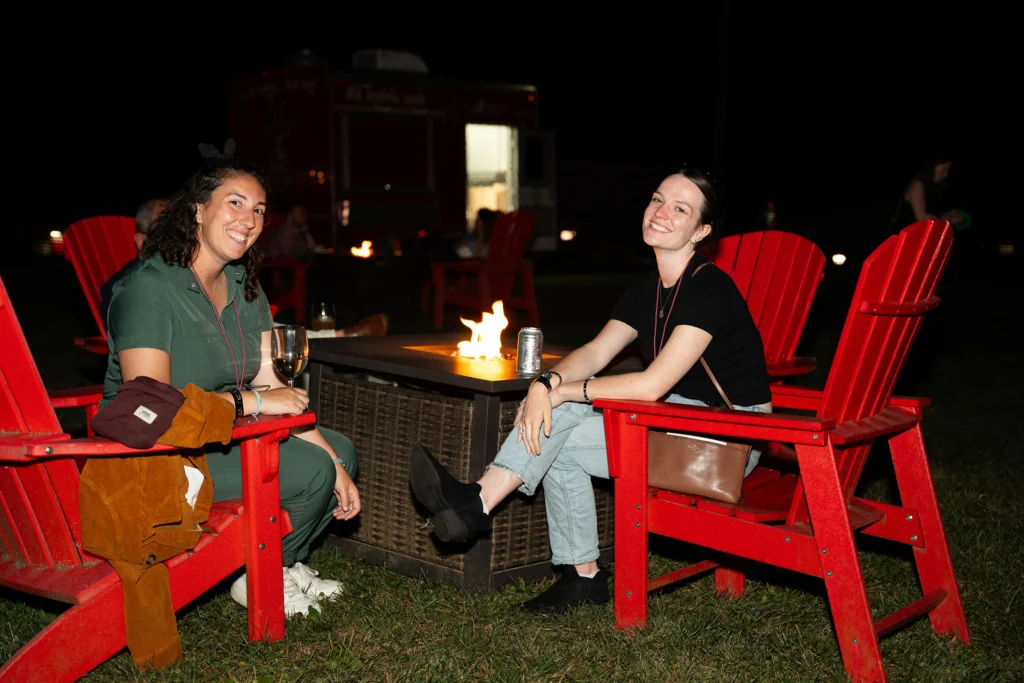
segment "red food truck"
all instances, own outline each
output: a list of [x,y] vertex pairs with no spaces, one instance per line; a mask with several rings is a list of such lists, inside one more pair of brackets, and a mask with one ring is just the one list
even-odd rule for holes
[[460,82],[432,77],[416,55],[375,50],[356,53],[353,69],[342,72],[327,66],[305,66],[236,75],[230,86],[229,131],[237,144],[237,153],[268,170],[275,210],[282,212],[295,203],[306,207],[317,242],[345,251],[367,240],[380,247],[426,235],[464,235],[480,207],[504,211],[528,209],[537,215],[535,249],[552,250],[557,244],[554,138],[551,132],[538,128],[538,94],[533,86]]

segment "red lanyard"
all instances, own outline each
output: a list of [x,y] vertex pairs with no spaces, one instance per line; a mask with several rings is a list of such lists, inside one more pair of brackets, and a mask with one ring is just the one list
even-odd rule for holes
[[229,341],[219,313],[209,294],[206,290],[194,267],[190,267],[204,295],[210,304],[219,327],[232,359],[234,366],[236,382],[236,389],[241,392],[243,384],[245,363],[246,362],[245,343],[239,316],[236,299],[232,301],[238,325],[239,336],[242,348],[242,368],[240,373],[238,364],[232,347]]
[[[665,321],[662,330],[662,337],[660,346],[657,342],[657,331],[658,311],[660,304],[660,294],[661,288],[660,275],[657,283],[656,302],[654,313],[654,341],[652,345],[654,348],[654,356],[655,358],[662,348],[665,340],[665,336],[671,315],[680,288],[682,278],[685,274],[686,268],[684,270],[676,284],[675,292],[668,313],[665,317]],[[697,266],[691,275],[693,278],[704,266],[709,265],[705,262]]]
[[683,274],[681,274],[679,279],[676,284],[675,291],[668,312],[664,319],[662,330],[661,344],[658,344],[658,312],[660,305],[660,293],[661,289],[660,274],[656,285],[656,302],[654,310],[654,339],[652,344],[655,358],[662,348],[664,344],[667,328],[679,291]]

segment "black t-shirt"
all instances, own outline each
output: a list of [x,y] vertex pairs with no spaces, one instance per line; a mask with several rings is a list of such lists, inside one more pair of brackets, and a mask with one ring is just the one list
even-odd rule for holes
[[[745,301],[729,275],[713,265],[706,265],[694,275],[696,269],[707,261],[695,253],[678,283],[679,291],[672,306],[673,288],[662,288],[657,270],[640,276],[622,296],[613,311],[611,318],[623,322],[638,332],[637,340],[646,366],[654,360],[656,297],[661,286],[661,301],[668,321],[663,344],[667,342],[676,326],[688,325],[707,331],[713,337],[703,356],[732,403],[737,406],[750,406],[769,402],[771,397],[762,341]],[[699,360],[670,392],[718,406],[724,403]],[[665,319],[659,319],[657,336],[660,342]]]

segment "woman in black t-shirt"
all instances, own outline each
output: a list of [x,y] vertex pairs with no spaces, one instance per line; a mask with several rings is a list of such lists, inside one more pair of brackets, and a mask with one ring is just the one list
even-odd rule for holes
[[[762,342],[746,303],[730,277],[697,254],[697,245],[710,236],[718,220],[720,197],[705,173],[685,168],[665,179],[654,193],[642,217],[643,241],[654,249],[658,270],[639,277],[620,299],[609,321],[595,339],[574,351],[532,385],[517,414],[516,427],[478,483],[464,484],[455,479],[420,445],[412,449],[410,477],[415,496],[433,513],[434,533],[444,541],[465,542],[490,528],[490,511],[516,489],[531,496],[543,480],[553,564],[565,566],[561,580],[543,594],[523,604],[526,609],[540,612],[559,611],[575,604],[608,602],[608,572],[598,567],[597,519],[591,477],[608,477],[607,457],[602,414],[591,406],[593,399],[664,400],[700,405],[721,405],[721,398],[699,360],[703,356],[736,409],[771,412],[771,398]],[[593,378],[632,342],[638,342],[647,368],[640,372]],[[754,468],[761,452],[753,450],[746,473]]]

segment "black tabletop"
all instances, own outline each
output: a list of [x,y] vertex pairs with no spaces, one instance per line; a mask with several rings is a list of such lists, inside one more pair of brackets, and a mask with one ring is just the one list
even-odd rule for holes
[[[459,342],[468,339],[468,333],[449,333],[445,334],[404,335],[344,338],[319,338],[310,340],[310,362],[335,366],[342,366],[435,383],[482,393],[493,394],[524,391],[536,376],[521,376],[516,373],[515,350],[515,334],[508,334],[501,351],[513,354],[512,359],[487,361],[449,356]],[[545,346],[543,350],[542,372],[552,367],[572,350],[564,347]]]

